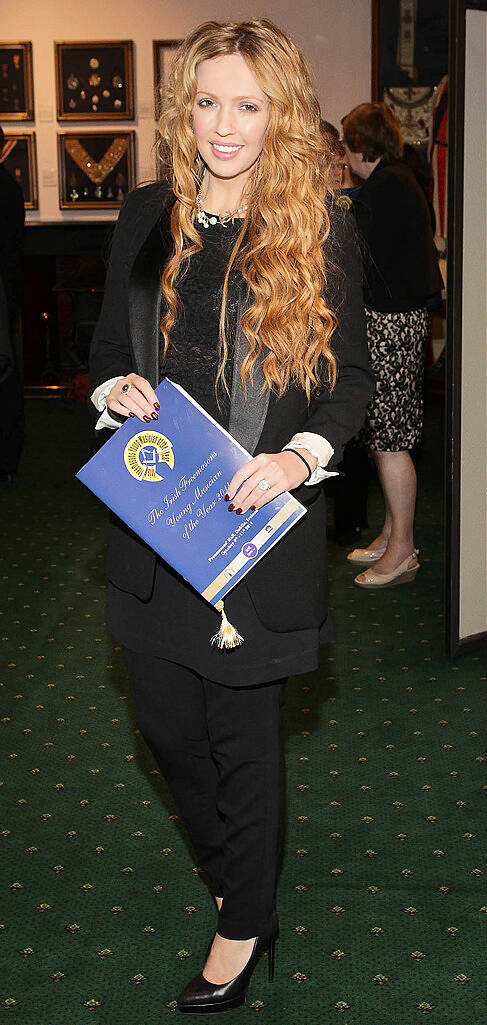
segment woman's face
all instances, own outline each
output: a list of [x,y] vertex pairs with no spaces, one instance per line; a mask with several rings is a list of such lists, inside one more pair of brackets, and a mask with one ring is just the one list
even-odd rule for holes
[[252,167],[262,151],[264,137],[268,125],[270,111],[269,102],[241,54],[231,54],[202,61],[196,66],[197,90],[192,112],[193,129],[199,152],[210,173],[220,178],[230,179],[241,175],[243,185]]
[[348,147],[345,141],[343,142],[345,150],[347,162],[352,171],[358,176],[363,179],[367,177],[367,167],[364,163],[363,154],[359,152],[352,152]]
[[331,184],[334,189],[340,188],[342,186],[344,170],[344,157],[334,153],[332,157],[331,166]]

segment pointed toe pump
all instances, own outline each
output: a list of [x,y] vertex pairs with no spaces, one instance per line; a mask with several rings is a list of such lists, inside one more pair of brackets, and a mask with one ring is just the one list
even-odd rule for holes
[[202,1013],[216,1013],[236,1008],[245,1002],[247,990],[254,970],[262,955],[268,952],[268,978],[271,983],[274,978],[275,956],[275,946],[278,933],[278,923],[277,914],[274,910],[270,928],[264,935],[256,938],[252,952],[246,965],[238,975],[228,982],[221,984],[214,984],[205,979],[201,973],[194,977],[187,985],[178,998],[178,1009],[183,1012],[195,1014]]

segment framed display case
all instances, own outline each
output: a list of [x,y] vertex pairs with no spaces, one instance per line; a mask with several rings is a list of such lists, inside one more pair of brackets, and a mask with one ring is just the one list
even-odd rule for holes
[[38,209],[38,194],[36,148],[35,132],[28,133],[5,133],[5,143],[0,154],[0,164],[7,170],[20,186],[23,192],[25,208],[32,210]]
[[111,42],[55,42],[57,109],[57,120],[132,120],[134,116],[133,73],[133,41],[115,41]]
[[25,120],[29,121],[34,119],[33,85],[32,68],[32,44],[28,42],[0,42],[0,121],[17,120]]
[[435,90],[447,72],[448,64],[448,4],[441,0],[372,0],[372,99],[386,102],[393,107],[400,122],[405,142],[426,149],[429,139],[429,134],[435,98]]
[[161,101],[173,58],[181,40],[153,40],[153,47],[154,88],[155,104],[155,118],[159,118]]
[[59,200],[61,209],[118,209],[126,195],[134,186],[135,150],[135,131],[116,131],[112,130],[103,132],[58,132]]

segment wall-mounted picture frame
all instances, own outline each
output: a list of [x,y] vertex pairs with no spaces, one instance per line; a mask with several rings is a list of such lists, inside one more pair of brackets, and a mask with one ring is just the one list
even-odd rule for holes
[[154,94],[155,100],[155,115],[156,121],[159,117],[162,97],[164,92],[165,84],[176,52],[182,40],[178,39],[176,40],[153,40],[153,47]]
[[5,142],[0,155],[0,163],[18,183],[22,190],[24,198],[24,205],[27,210],[38,210],[38,186],[35,132],[11,133],[5,133]]
[[59,204],[62,210],[118,209],[126,195],[135,186],[135,131],[117,131],[113,129],[108,131],[58,132]]
[[55,55],[57,107],[57,117],[59,121],[73,121],[134,120],[133,57],[133,41],[92,42],[55,42]]
[[32,42],[0,42],[0,121],[32,121],[34,117],[34,103],[32,61]]

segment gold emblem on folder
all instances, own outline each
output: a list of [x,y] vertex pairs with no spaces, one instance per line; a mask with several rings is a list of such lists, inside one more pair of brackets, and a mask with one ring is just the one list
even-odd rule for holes
[[124,451],[124,461],[127,469],[136,480],[153,483],[162,481],[164,478],[162,472],[164,463],[173,470],[174,464],[174,454],[172,444],[166,437],[159,433],[148,429],[133,436],[127,444]]

